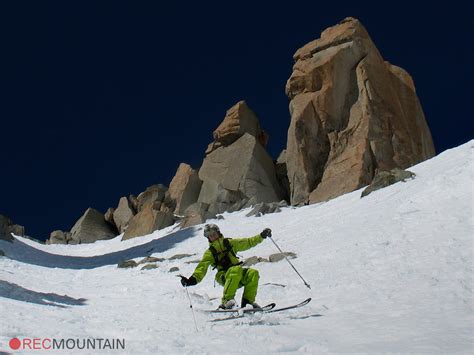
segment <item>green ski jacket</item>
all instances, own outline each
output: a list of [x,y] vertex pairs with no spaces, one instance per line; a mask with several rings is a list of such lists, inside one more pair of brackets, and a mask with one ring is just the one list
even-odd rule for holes
[[[210,265],[217,268],[218,272],[216,275],[216,281],[222,285],[222,276],[225,272],[224,268],[216,262],[210,249],[207,249],[204,253],[192,276],[195,278],[198,283],[202,281],[206,274]],[[263,238],[259,234],[251,238],[228,239],[232,247],[234,253],[247,250],[257,245],[263,241]],[[220,238],[209,244],[209,245],[214,247],[218,254],[219,260],[227,255],[230,259],[231,266],[239,265],[240,261],[232,252],[228,252],[224,244],[224,238]]]

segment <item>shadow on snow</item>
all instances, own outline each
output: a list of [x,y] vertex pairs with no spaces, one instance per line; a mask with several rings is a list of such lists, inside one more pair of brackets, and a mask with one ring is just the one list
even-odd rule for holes
[[128,249],[114,252],[107,254],[87,257],[52,254],[35,248],[16,239],[12,242],[8,242],[0,241],[0,249],[4,251],[6,256],[11,259],[26,263],[45,267],[71,269],[90,269],[108,265],[117,264],[122,261],[135,258],[148,256],[154,253],[162,252],[174,247],[174,245],[183,241],[194,235],[195,228],[191,227],[167,235],[144,244],[132,247]]
[[74,305],[85,305],[86,299],[82,298],[76,299],[66,295],[60,295],[53,293],[47,293],[39,292],[27,289],[19,285],[6,281],[0,280],[0,297],[8,298],[20,301],[63,308]]

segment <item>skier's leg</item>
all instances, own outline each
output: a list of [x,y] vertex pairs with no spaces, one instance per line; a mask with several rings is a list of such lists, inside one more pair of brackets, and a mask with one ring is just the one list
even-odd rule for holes
[[223,290],[222,304],[229,300],[234,299],[235,295],[243,276],[243,271],[242,266],[238,265],[229,268],[226,274],[225,278],[224,291]]
[[226,272],[224,271],[218,271],[215,277],[215,281],[222,286],[226,285],[225,284],[225,278]]
[[243,280],[242,278],[242,283],[244,286],[244,290],[242,298],[242,304],[243,308],[246,304],[254,304],[257,293],[259,277],[259,273],[258,270],[249,268],[245,270]]

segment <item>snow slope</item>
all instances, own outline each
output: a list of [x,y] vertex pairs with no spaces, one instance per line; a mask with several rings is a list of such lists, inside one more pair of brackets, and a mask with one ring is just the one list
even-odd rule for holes
[[[216,308],[223,289],[212,282],[215,271],[210,270],[204,281],[188,290],[196,313],[198,332],[194,328],[193,318],[185,291],[174,273],[167,271],[176,265],[184,275],[190,275],[196,264],[185,263],[199,258],[207,246],[200,225],[180,232],[171,227],[148,236],[120,242],[120,238],[77,246],[41,245],[20,237],[13,244],[0,241],[0,248],[8,257],[0,257],[0,351],[10,351],[10,338],[125,338],[126,344],[125,354],[189,353],[350,352],[470,353],[474,352],[473,281],[473,189],[474,175],[473,168],[474,140],[409,169],[417,174],[416,179],[393,185],[361,199],[359,190],[325,203],[298,208],[286,208],[280,213],[259,217],[245,217],[246,211],[224,215],[224,220],[215,221],[227,237],[253,236],[266,227],[272,228],[274,239],[283,250],[298,253],[293,263],[312,288],[307,289],[285,260],[275,263],[260,263],[254,266],[261,273],[258,301],[261,305],[274,300],[281,307],[312,296],[313,300],[308,306],[295,310],[217,323],[208,322],[212,317],[198,310]],[[197,254],[181,260],[166,260],[156,270],[118,269],[115,263],[129,257],[139,260],[147,255],[167,258],[179,253]],[[267,240],[250,250],[240,254],[244,257],[256,255],[266,257],[278,250]],[[98,353],[117,353],[121,352],[103,350]]]

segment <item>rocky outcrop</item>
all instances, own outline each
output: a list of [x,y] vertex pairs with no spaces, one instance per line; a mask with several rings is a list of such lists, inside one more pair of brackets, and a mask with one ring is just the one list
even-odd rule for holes
[[149,187],[137,197],[132,195],[120,198],[117,208],[109,208],[104,216],[99,212],[93,209],[88,209],[85,214],[81,217],[70,232],[56,231],[52,232],[47,244],[68,244],[91,243],[97,240],[114,238],[117,234],[124,233],[123,240],[152,233],[154,231],[168,226],[173,224],[175,220],[173,214],[177,203],[171,198],[167,187],[161,184],[157,184]]
[[141,211],[132,218],[128,226],[123,235],[122,240],[125,240],[133,238],[150,234],[155,231],[164,228],[173,224],[174,223],[173,214],[169,212],[165,212],[155,209],[154,207],[158,201],[151,202],[151,199],[145,206],[141,208]]
[[[136,198],[132,195],[128,198],[122,198],[121,203],[125,212],[124,222],[131,216],[131,217],[125,224],[121,224],[121,229],[124,233],[122,239],[125,240],[153,233],[155,231],[172,225],[175,221],[173,213],[176,205],[175,201],[171,199],[168,189],[164,184],[157,184],[149,187]],[[134,214],[135,210],[135,205],[138,213]],[[120,210],[120,206],[116,210]]]
[[130,221],[135,214],[135,212],[132,204],[127,197],[122,197],[119,201],[118,206],[113,213],[113,220],[115,225],[119,232],[119,233],[123,233],[127,228]]
[[114,219],[113,217],[115,210],[114,208],[108,208],[104,216],[105,220],[112,226],[115,228],[116,228]]
[[138,211],[138,200],[136,196],[132,194],[130,194],[128,198],[128,200],[131,205],[133,211]]
[[282,194],[282,199],[289,202],[290,200],[290,186],[288,177],[288,173],[286,161],[286,150],[283,150],[278,157],[275,163],[275,169],[277,180],[279,183]]
[[214,214],[226,211],[240,201],[254,198],[255,202],[272,202],[281,200],[281,191],[276,176],[274,164],[271,158],[256,138],[248,133],[246,133],[229,146],[222,146],[207,155],[199,172],[199,176],[203,183],[199,197],[198,202],[209,205],[209,211]]
[[284,194],[276,176],[275,166],[265,147],[268,141],[268,136],[261,128],[257,117],[244,101],[240,101],[228,110],[224,119],[213,133],[214,141],[208,147],[205,158],[197,176],[193,170],[188,165],[182,164],[170,186],[170,196],[178,203],[175,213],[185,216],[181,222],[182,228],[202,223],[207,219],[214,218],[220,213],[234,211],[263,202],[269,203],[281,200]]
[[56,231],[51,232],[50,237],[46,242],[46,244],[78,244],[78,242],[77,241],[72,239],[72,233],[59,230],[54,230]]
[[[293,72],[286,83],[286,92],[290,100],[291,120],[286,148],[274,163],[266,150],[269,137],[261,127],[257,116],[243,100],[228,109],[224,118],[213,133],[214,140],[207,148],[202,166],[198,171],[183,163],[179,167],[169,187],[159,184],[151,186],[137,196],[122,197],[116,209],[110,208],[104,216],[92,209],[87,210],[70,232],[54,231],[48,243],[89,243],[99,239],[107,239],[124,232],[122,240],[149,234],[182,219],[181,228],[201,223],[226,211],[232,212],[251,206],[256,207],[248,214],[257,216],[277,211],[285,204],[278,204],[282,200],[290,201],[293,206],[327,200],[369,184],[378,172],[399,168],[404,169],[434,155],[434,145],[412,79],[406,71],[383,60],[366,30],[358,20],[348,17],[340,23],[323,31],[320,38],[305,45],[295,52]],[[21,226],[15,226],[0,215],[0,239],[12,240],[11,233],[24,233]],[[383,181],[392,181],[390,176]]]
[[199,178],[197,171],[193,169],[187,164],[181,163],[175,175],[170,184],[169,191],[170,198],[174,200],[176,205],[174,213],[179,215],[183,215],[188,207],[197,201],[201,190],[202,182]]
[[159,211],[164,200],[166,195],[167,187],[161,184],[156,184],[158,185],[153,185],[149,187],[137,197],[137,211],[140,212],[147,206],[152,206],[154,210]]
[[174,212],[176,208],[176,201],[172,198],[171,197],[170,192],[168,189],[165,194],[165,197],[161,205],[160,210],[160,211],[169,213],[174,214]]
[[391,169],[393,170],[379,172],[374,178],[371,184],[362,192],[361,197],[364,197],[373,192],[401,181],[404,182],[408,179],[411,179],[415,177],[415,174],[412,172],[404,170],[397,168]]
[[126,260],[118,263],[117,267],[120,268],[133,268],[138,266],[138,264],[133,260]]
[[180,228],[186,228],[195,225],[203,223],[209,218],[214,218],[215,216],[208,212],[209,205],[205,204],[198,203],[194,203],[185,210],[184,217],[180,223]]
[[[161,184],[151,186],[137,196],[121,197],[117,208],[109,208],[105,216],[105,221],[118,233],[123,233],[123,240],[145,235],[171,225],[177,220],[181,220],[181,228],[203,223],[210,218],[216,218],[218,214],[227,211],[231,212],[261,203],[278,202],[287,197],[288,193],[282,192],[282,188],[277,177],[274,163],[265,149],[269,137],[261,128],[257,117],[244,101],[240,101],[228,110],[224,119],[213,133],[214,141],[209,145],[201,168],[197,171],[187,164],[181,163],[168,188]],[[49,241],[60,243],[72,243],[65,234],[56,233]],[[275,211],[279,208],[263,205],[258,208],[266,210],[255,212],[260,214],[271,211]],[[282,161],[279,165],[283,181],[286,174],[286,162]]]
[[21,236],[25,236],[24,227],[19,225],[13,224],[12,220],[6,216],[2,215],[0,215],[0,240],[10,241],[14,241],[13,235]]
[[74,243],[92,243],[98,240],[110,239],[115,237],[116,235],[113,229],[105,219],[104,215],[98,211],[92,208],[88,208],[81,218],[77,221],[71,230],[71,238]]
[[293,72],[286,85],[286,92],[290,100],[291,123],[289,128],[286,159],[291,193],[290,198],[293,205],[324,201],[357,189],[371,182],[377,170],[389,170],[396,167],[406,168],[433,156],[435,152],[431,136],[411,78],[407,72],[384,61],[362,24],[357,19],[347,18],[339,24],[324,31],[320,38],[305,45],[295,53]]
[[240,101],[228,110],[224,119],[217,129],[213,132],[214,142],[210,144],[205,154],[209,154],[216,149],[222,146],[229,146],[246,133],[250,134],[258,140],[263,147],[266,147],[268,140],[268,135],[261,129],[259,121],[256,115],[248,106],[245,101]]
[[12,234],[18,236],[24,237],[31,240],[39,242],[39,241],[33,238],[29,237],[25,235],[25,227],[20,225],[15,224],[10,227],[10,229]]

